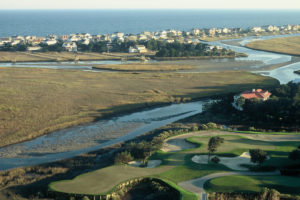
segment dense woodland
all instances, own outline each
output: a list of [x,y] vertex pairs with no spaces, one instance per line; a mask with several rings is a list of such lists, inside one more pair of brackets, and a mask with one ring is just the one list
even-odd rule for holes
[[281,85],[271,90],[272,95],[270,99],[266,101],[261,101],[256,99],[244,100],[243,111],[239,111],[232,107],[233,98],[233,94],[224,97],[219,101],[215,102],[210,105],[206,107],[206,112],[213,113],[223,117],[232,122],[235,121],[235,123],[247,124],[254,129],[254,127],[262,127],[268,129],[268,130],[279,129],[283,130],[288,129],[291,131],[296,131],[300,129],[300,83],[296,84],[291,82],[285,85]]

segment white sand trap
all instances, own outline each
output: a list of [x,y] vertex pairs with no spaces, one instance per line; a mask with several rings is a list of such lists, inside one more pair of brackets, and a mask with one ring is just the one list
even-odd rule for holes
[[162,149],[160,150],[167,152],[175,152],[187,149],[195,148],[197,146],[193,144],[189,142],[188,142],[183,138],[173,138],[175,139],[170,139],[166,141],[163,145]]
[[[146,168],[154,168],[159,166],[162,162],[161,160],[149,160],[147,164]],[[141,162],[139,161],[132,161],[128,163],[129,165],[135,167],[139,167],[141,166]]]
[[[240,166],[242,164],[252,164],[249,152],[245,152],[240,155],[241,156],[233,157],[219,157],[220,161],[220,163],[234,170],[248,171],[248,168]],[[207,164],[208,159],[208,155],[197,155],[192,157],[192,161],[196,163],[203,164]],[[211,158],[215,157],[212,154]]]

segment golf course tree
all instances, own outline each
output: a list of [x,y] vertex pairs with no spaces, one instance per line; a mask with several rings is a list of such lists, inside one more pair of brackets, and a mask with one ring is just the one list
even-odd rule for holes
[[151,155],[154,151],[158,150],[157,147],[157,146],[152,145],[151,142],[143,141],[137,143],[133,142],[129,143],[126,147],[126,151],[130,152],[130,154],[135,158],[133,159],[141,160],[141,161],[144,165],[147,161],[147,160]]
[[220,161],[219,157],[215,156],[210,160],[215,163],[216,163],[216,164],[220,162]]
[[128,164],[131,160],[132,162],[133,158],[129,152],[125,151],[123,152],[119,152],[121,153],[116,154],[114,162],[116,163],[114,164]]
[[250,149],[249,151],[251,159],[251,162],[261,164],[267,159],[267,153],[264,151],[260,149]]
[[210,157],[212,153],[216,152],[218,147],[224,142],[224,138],[222,138],[218,136],[213,136],[215,137],[211,137],[208,143],[208,162],[210,161]]
[[300,149],[299,148],[294,150],[289,154],[289,159],[294,160],[300,160]]

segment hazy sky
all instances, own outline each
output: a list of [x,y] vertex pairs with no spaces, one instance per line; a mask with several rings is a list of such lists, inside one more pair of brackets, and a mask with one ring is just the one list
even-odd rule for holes
[[0,9],[114,9],[137,9],[141,8],[152,9],[183,9],[187,8],[198,9],[240,9],[238,8],[248,9],[300,9],[300,0],[0,0]]

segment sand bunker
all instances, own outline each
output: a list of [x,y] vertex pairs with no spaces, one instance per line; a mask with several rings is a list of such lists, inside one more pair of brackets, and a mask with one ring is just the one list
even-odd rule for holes
[[[241,156],[233,157],[219,157],[220,161],[220,163],[234,170],[248,171],[248,168],[240,166],[242,164],[252,164],[249,152],[245,152],[240,155]],[[196,163],[203,164],[207,164],[208,159],[208,155],[197,155],[192,157],[192,161]],[[213,157],[212,155],[211,158]]]
[[187,149],[195,148],[197,146],[193,144],[189,142],[188,142],[183,138],[175,138],[173,139],[168,140],[163,144],[162,151],[169,152],[175,152]]
[[[160,165],[162,162],[161,160],[149,160],[147,164],[146,168],[154,168]],[[135,167],[139,167],[141,166],[141,162],[139,161],[132,161],[128,163],[129,165]]]

